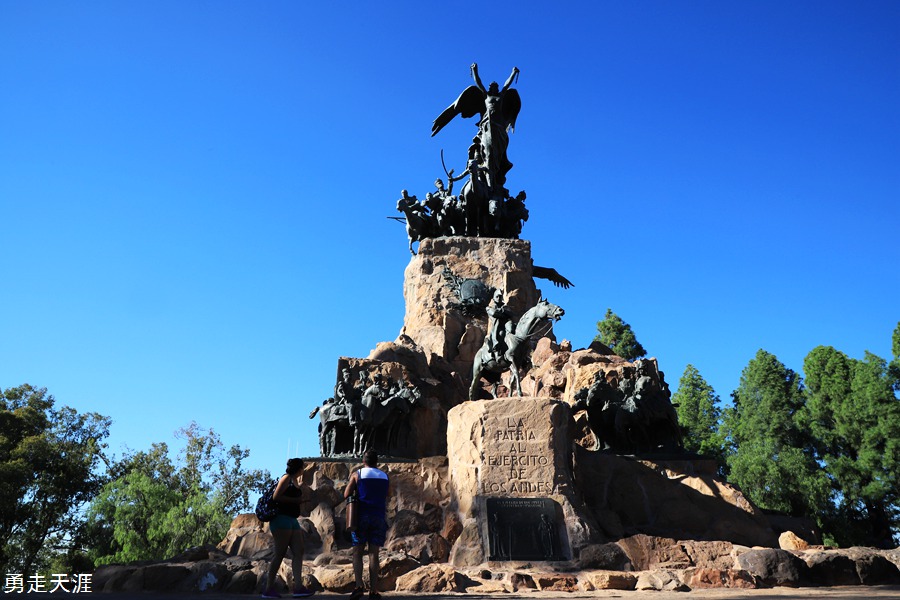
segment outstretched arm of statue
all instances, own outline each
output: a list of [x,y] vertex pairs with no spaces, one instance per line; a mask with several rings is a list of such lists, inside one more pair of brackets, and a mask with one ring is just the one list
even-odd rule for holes
[[472,63],[471,68],[471,72],[474,80],[477,86],[482,92],[486,93],[486,90],[481,80],[478,72],[477,63]]
[[503,86],[502,91],[506,91],[517,78],[519,73],[519,69],[517,67],[513,67],[511,74]]
[[457,181],[461,180],[470,174],[469,169],[465,169],[458,177],[452,177],[453,169],[448,173],[449,177],[448,178],[448,194],[452,193],[452,184]]

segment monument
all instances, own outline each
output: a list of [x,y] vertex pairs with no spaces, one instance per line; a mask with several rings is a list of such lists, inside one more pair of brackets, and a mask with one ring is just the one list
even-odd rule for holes
[[[339,358],[334,392],[310,416],[319,418],[320,461],[354,461],[368,448],[391,460],[421,465],[443,460],[439,475],[425,477],[442,492],[430,502],[441,506],[448,543],[446,560],[457,566],[520,560],[564,561],[577,559],[588,545],[637,533],[769,544],[776,537],[765,517],[738,492],[715,480],[713,463],[684,455],[678,422],[665,378],[654,358],[627,362],[598,342],[579,350],[555,338],[552,327],[566,312],[538,289],[538,281],[544,277],[560,289],[571,289],[573,284],[554,269],[533,265],[530,241],[519,238],[528,215],[524,191],[510,194],[510,136],[521,109],[517,67],[503,84],[483,85],[476,63],[470,66],[474,82],[432,122],[432,136],[460,118],[474,118],[476,130],[464,156],[466,167],[459,175],[447,167],[421,202],[415,190],[402,190],[397,206],[404,216],[411,259],[404,272],[405,321],[395,341],[379,343],[367,358]],[[697,497],[697,490],[667,489],[670,484],[655,481],[663,472],[701,478],[715,500]],[[709,519],[710,504],[728,496],[728,524]]]

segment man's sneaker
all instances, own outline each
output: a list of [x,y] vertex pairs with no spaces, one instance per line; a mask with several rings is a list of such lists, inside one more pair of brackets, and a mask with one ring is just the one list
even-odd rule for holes
[[314,592],[302,585],[301,586],[295,587],[293,591],[293,597],[307,597],[312,596]]
[[361,587],[357,587],[359,588],[354,589],[349,598],[349,600],[359,600],[364,595],[365,591],[365,589]]
[[263,598],[272,599],[276,599],[281,598],[281,595],[273,589],[269,589],[269,590],[264,591],[261,597]]

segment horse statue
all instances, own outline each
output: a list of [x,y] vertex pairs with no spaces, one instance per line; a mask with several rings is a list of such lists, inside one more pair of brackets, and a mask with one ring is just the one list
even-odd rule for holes
[[424,207],[419,204],[415,196],[408,196],[407,191],[402,189],[401,196],[397,203],[397,211],[404,213],[409,244],[409,251],[414,257],[413,243],[432,236],[432,217],[424,211]]
[[[518,396],[522,396],[519,370],[529,359],[527,353],[530,349],[529,341],[548,332],[553,322],[560,319],[564,314],[564,309],[541,298],[536,305],[524,313],[518,322],[513,333],[506,336],[506,350],[500,357],[491,351],[487,336],[484,344],[476,354],[473,367],[473,378],[469,393],[469,400],[475,400],[480,380],[485,372],[490,373],[497,377],[508,369],[511,374],[510,396],[514,386]],[[492,388],[492,395],[496,398],[496,381]]]
[[338,431],[351,427],[351,405],[343,403],[336,403],[333,398],[328,398],[321,407],[316,407],[308,417],[313,418],[318,414],[320,418],[319,430],[320,450],[322,456],[333,456],[341,452],[337,446],[338,440]]
[[377,429],[382,428],[387,430],[386,441],[389,446],[388,451],[392,452],[398,449],[395,447],[399,433],[396,429],[401,416],[408,415],[413,407],[421,398],[421,394],[417,388],[401,385],[391,389],[383,401],[376,395],[364,395],[354,437],[354,454],[361,455],[367,450],[372,449],[373,439]]

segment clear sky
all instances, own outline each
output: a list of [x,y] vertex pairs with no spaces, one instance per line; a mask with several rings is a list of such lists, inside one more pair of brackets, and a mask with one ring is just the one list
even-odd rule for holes
[[762,347],[799,372],[810,349],[829,344],[859,359],[866,349],[889,359],[891,334],[900,319],[900,1],[700,2],[238,2],[221,0],[48,2],[0,0],[0,387],[29,383],[48,388],[60,404],[112,416],[111,451],[146,449],[194,420],[251,450],[251,464],[279,472],[287,454],[317,455],[317,424],[306,415],[333,391],[338,356],[366,357],[379,341],[395,340],[403,320],[402,280],[409,258],[403,227],[392,219],[401,188],[423,197],[441,171],[440,154],[460,173],[476,122],[457,119],[431,139],[431,122],[470,83],[469,64],[477,61],[484,81],[504,81],[516,65],[523,107],[510,142],[509,190],[527,190],[531,218],[523,230],[537,264],[556,268],[576,285],[567,291],[542,284],[546,296],[567,310],[555,333],[580,348],[589,344],[608,306],[628,322],[674,386],[691,362],[726,401],[755,352]]

